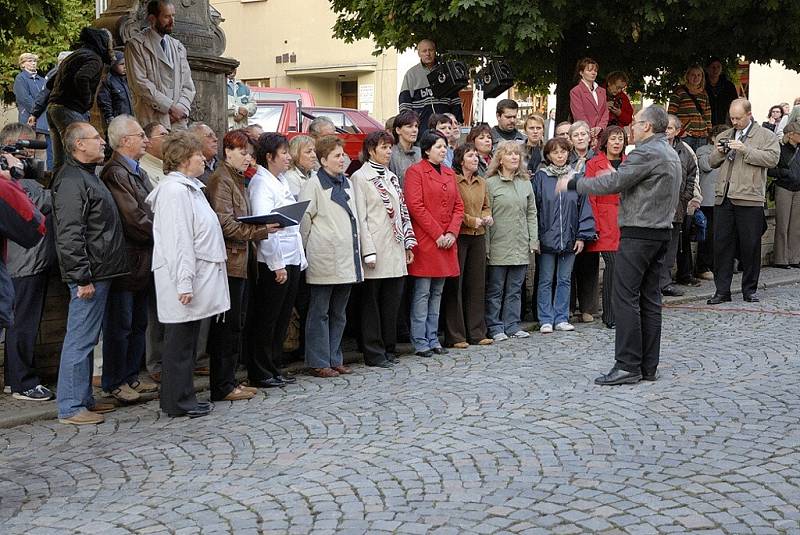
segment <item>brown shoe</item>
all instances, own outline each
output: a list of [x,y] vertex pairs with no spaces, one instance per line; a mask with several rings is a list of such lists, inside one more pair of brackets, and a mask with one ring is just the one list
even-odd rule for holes
[[338,366],[332,367],[332,369],[340,374],[349,374],[353,373],[351,369],[349,367],[342,365]]
[[482,345],[482,346],[494,344],[492,343],[495,341],[489,338],[483,338],[485,339],[481,339],[478,343],[478,345]]
[[69,418],[59,419],[59,422],[65,424],[79,425],[100,424],[105,421],[104,417],[100,414],[88,411],[82,411]]
[[140,394],[129,385],[124,383],[111,391],[110,395],[119,401],[125,403],[132,403],[138,401],[140,398]]
[[223,400],[228,401],[248,400],[254,397],[256,393],[245,391],[237,387],[226,396]]
[[137,379],[128,385],[134,390],[139,393],[150,393],[158,391],[158,386],[156,383],[148,382],[144,382]]
[[594,321],[594,317],[590,314],[586,313],[582,313],[580,316],[580,321],[583,323],[590,323]]
[[238,387],[240,390],[253,393],[254,395],[258,393],[259,392],[258,388],[249,386],[244,384],[240,384]]
[[150,375],[151,379],[156,383],[161,383],[161,372],[151,372]]
[[194,369],[194,375],[203,376],[208,376],[210,375],[210,371],[208,367],[198,367]]
[[469,343],[468,343],[464,341],[460,342],[454,343],[452,347],[456,349],[465,349],[469,347]]
[[116,410],[116,408],[113,404],[109,403],[95,403],[94,407],[87,409],[93,413],[101,414],[112,412]]
[[312,374],[318,377],[325,378],[330,378],[339,376],[339,372],[331,368],[313,368],[311,371]]

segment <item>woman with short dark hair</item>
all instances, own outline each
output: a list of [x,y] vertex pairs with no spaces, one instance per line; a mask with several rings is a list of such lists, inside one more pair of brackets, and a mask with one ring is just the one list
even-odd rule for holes
[[455,180],[454,172],[443,164],[447,151],[447,141],[443,135],[429,131],[424,134],[419,144],[424,159],[407,170],[404,192],[418,244],[414,249],[414,260],[409,266],[409,273],[413,278],[413,289],[410,326],[412,340],[417,354],[424,357],[447,353],[438,340],[438,329],[440,304],[445,278],[459,276],[459,269],[456,242],[463,218],[464,208]]
[[479,160],[478,175],[484,178],[492,157],[493,145],[492,130],[487,124],[483,123],[475,126],[471,129],[466,138],[466,143],[470,143],[474,145],[478,154]]
[[579,60],[576,67],[576,76],[578,83],[570,90],[570,108],[574,122],[585,121],[589,128],[592,144],[594,146],[600,133],[609,123],[609,109],[607,105],[607,97],[605,89],[597,84],[596,80],[599,70],[599,64],[592,58],[586,57]]
[[399,183],[402,187],[407,169],[422,159],[419,147],[415,145],[419,131],[419,117],[416,112],[409,110],[402,110],[394,119],[392,128],[393,132],[394,142],[392,149],[391,157],[388,168],[398,179]]
[[351,178],[354,188],[360,194],[356,196],[357,209],[362,221],[361,236],[364,249],[372,248],[376,253],[364,257],[364,283],[361,294],[361,330],[364,359],[367,366],[388,367],[395,363],[397,332],[397,322],[407,265],[413,261],[412,249],[417,243],[410,217],[398,179],[387,167],[392,153],[393,137],[384,131],[378,131],[368,134],[363,144],[361,158],[364,164]]
[[763,122],[762,126],[774,132],[775,132],[783,117],[784,116],[783,107],[779,105],[775,105],[770,107],[767,118],[767,121]]

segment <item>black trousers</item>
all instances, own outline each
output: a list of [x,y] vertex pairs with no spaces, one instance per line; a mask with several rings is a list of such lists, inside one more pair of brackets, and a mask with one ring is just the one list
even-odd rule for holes
[[576,255],[572,273],[572,286],[570,308],[571,311],[580,310],[580,312],[590,314],[596,314],[598,301],[599,279],[599,259],[600,257],[598,252],[588,252],[584,251]]
[[5,384],[11,387],[12,392],[20,393],[31,389],[42,383],[37,373],[34,352],[35,344],[43,311],[47,290],[48,272],[24,277],[12,278],[14,289],[14,324],[8,328],[5,340]]
[[622,237],[616,256],[614,271],[613,294],[613,307],[616,318],[615,345],[616,366],[628,372],[655,373],[659,362],[662,320],[660,279],[669,242]]
[[601,252],[604,264],[602,299],[602,320],[605,325],[615,325],[615,319],[613,305],[613,283],[615,268],[615,264],[616,252]]
[[387,353],[395,353],[397,338],[397,319],[400,309],[400,303],[403,293],[405,277],[395,278],[366,279],[362,285],[361,300],[360,323],[363,343],[363,351],[365,363],[369,365],[376,365],[386,360]]
[[668,244],[659,281],[660,288],[663,289],[672,284],[673,280],[671,274],[671,269],[676,263],[678,251],[680,247],[681,233],[681,224],[674,222],[671,233],[671,238]]
[[484,235],[459,235],[457,244],[460,275],[446,279],[443,295],[445,346],[450,346],[459,342],[468,342],[474,345],[486,337],[485,310],[486,262],[486,239]]
[[165,335],[162,368],[160,399],[160,408],[169,415],[180,415],[197,407],[197,401],[194,389],[193,377],[200,326],[200,320],[181,323],[164,324]]
[[223,399],[238,386],[235,374],[242,351],[242,338],[247,308],[248,294],[248,279],[233,277],[228,277],[231,308],[224,314],[211,318],[208,341],[210,377],[210,393],[212,401],[218,401]]
[[264,262],[258,262],[258,279],[254,296],[255,300],[255,313],[250,324],[252,345],[251,356],[248,366],[248,379],[255,382],[281,375],[280,367],[282,363],[283,346],[299,286],[301,271],[298,265],[286,265],[287,279],[283,284],[278,284],[273,273]]
[[716,294],[729,296],[733,274],[734,260],[738,248],[738,257],[742,267],[742,296],[748,296],[756,292],[760,273],[761,255],[761,237],[767,228],[763,206],[735,206],[727,197],[721,205],[715,206],[714,221],[714,257]]
[[676,262],[677,266],[676,277],[676,281],[680,283],[689,282],[692,278],[694,273],[692,252],[691,245],[691,234],[692,216],[686,216],[680,228],[681,228],[679,245],[678,249]]
[[714,271],[714,256],[713,252],[714,234],[713,226],[714,226],[714,206],[702,206],[701,210],[705,216],[707,221],[705,240],[698,243],[697,255],[695,271],[698,275],[709,271]]

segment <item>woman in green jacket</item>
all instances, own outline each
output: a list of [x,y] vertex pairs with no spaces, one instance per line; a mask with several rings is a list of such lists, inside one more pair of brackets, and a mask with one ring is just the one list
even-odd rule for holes
[[525,338],[530,334],[520,328],[522,287],[531,255],[539,249],[536,205],[532,187],[526,170],[522,165],[522,145],[514,141],[504,141],[499,144],[487,172],[487,188],[494,224],[486,229],[488,268],[488,277],[486,295],[486,322],[489,336],[496,341],[504,341],[510,337]]

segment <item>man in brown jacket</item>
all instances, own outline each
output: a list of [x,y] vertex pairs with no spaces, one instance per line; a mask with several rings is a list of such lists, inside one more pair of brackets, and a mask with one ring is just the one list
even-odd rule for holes
[[733,128],[722,133],[715,140],[716,149],[709,155],[709,163],[712,168],[719,168],[715,191],[714,230],[714,256],[716,293],[707,302],[712,305],[731,301],[730,285],[732,280],[734,256],[738,243],[739,257],[743,267],[742,287],[743,299],[748,302],[759,302],[756,292],[760,272],[761,254],[761,237],[767,228],[764,212],[767,170],[776,166],[780,156],[780,146],[774,133],[762,127],[752,118],[750,101],[740,98],[731,102],[729,114]]
[[148,290],[151,283],[151,262],[153,243],[153,215],[145,200],[151,189],[151,183],[146,173],[138,163],[145,152],[149,141],[140,125],[130,115],[121,115],[113,119],[108,127],[108,137],[114,152],[101,174],[101,178],[110,191],[116,204],[123,228],[130,271],[128,275],[115,280],[110,291],[103,326],[104,333],[102,386],[104,390],[120,401],[128,403],[138,400],[140,392],[150,392],[156,389],[155,384],[140,382],[138,376],[145,354],[145,336],[147,325],[147,312]]

